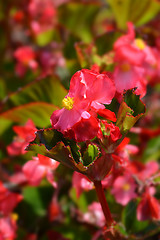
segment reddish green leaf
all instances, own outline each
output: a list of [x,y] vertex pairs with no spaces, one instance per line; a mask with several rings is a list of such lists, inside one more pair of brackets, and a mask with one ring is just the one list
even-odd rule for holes
[[[29,144],[29,145],[26,150],[33,151],[37,153],[41,154],[56,160],[68,167],[85,175],[94,181],[95,180],[102,180],[111,169],[113,163],[112,158],[110,154],[105,154],[104,152],[103,156],[99,156],[98,149],[96,150],[92,148],[93,149],[88,149],[90,157],[88,163],[84,157],[85,163],[85,165],[83,165],[83,160],[80,153],[79,146],[76,147],[76,143],[72,140],[67,139],[63,137],[63,135],[59,132],[53,129],[47,129],[45,130],[41,130],[37,131],[35,140]],[[85,156],[86,158],[86,153]]]
[[128,90],[124,95],[124,99],[120,106],[118,113],[116,126],[117,125],[120,129],[121,133],[125,133],[126,132],[137,122],[139,118],[143,116],[145,112],[145,106],[140,99],[139,96],[133,93],[133,90]]
[[64,89],[64,88],[57,77],[52,77],[44,79],[38,80],[37,80],[29,84],[8,96],[4,102],[3,103],[3,111],[13,107],[19,106],[25,104],[32,102],[36,102],[39,101],[51,103],[57,106],[61,107],[61,104],[62,100],[67,93],[66,89]]
[[50,117],[53,112],[54,111],[59,108],[55,106],[55,105],[43,102],[33,102],[31,103],[26,104],[16,107],[15,107],[1,114],[0,113],[0,118],[4,118],[18,123],[25,123],[29,118],[33,120],[36,126],[41,128],[43,127],[47,127],[51,125],[50,122]]

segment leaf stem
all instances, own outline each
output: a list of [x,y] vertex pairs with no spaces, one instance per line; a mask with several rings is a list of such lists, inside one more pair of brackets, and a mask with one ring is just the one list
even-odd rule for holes
[[106,224],[108,228],[109,227],[113,225],[115,223],[113,219],[112,218],[110,210],[108,206],[108,203],[107,203],[103,188],[101,182],[102,181],[94,181],[95,189],[100,203],[106,220]]

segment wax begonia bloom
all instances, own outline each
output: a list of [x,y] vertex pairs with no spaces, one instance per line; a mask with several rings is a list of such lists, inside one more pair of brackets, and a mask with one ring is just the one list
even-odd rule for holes
[[128,202],[137,197],[137,194],[135,192],[137,186],[134,181],[134,180],[130,175],[126,173],[124,176],[121,176],[117,177],[113,184],[111,192],[114,196],[116,200],[116,202],[124,206],[128,204]]
[[112,123],[108,124],[110,123],[107,123],[107,121],[102,121],[103,125],[104,124],[106,132],[107,133],[106,136],[109,140],[109,142],[115,142],[122,137],[122,135],[120,131],[119,127],[116,126]]
[[28,161],[23,167],[23,172],[25,175],[30,185],[34,186],[38,186],[43,178],[44,177],[46,176],[47,180],[55,187],[56,187],[56,183],[54,180],[52,171],[56,169],[58,166],[59,164],[60,163],[52,159],[39,154],[38,153],[38,157],[33,157],[33,160]]
[[117,92],[121,93],[125,90],[127,90],[131,88],[137,88],[136,93],[137,94],[141,95],[142,98],[146,93],[147,78],[150,77],[154,76],[154,68],[153,66],[157,65],[157,62],[153,49],[146,44],[142,39],[136,38],[135,37],[134,29],[132,23],[128,23],[128,33],[117,40],[114,45],[115,57],[116,67],[113,75],[114,77]]
[[52,221],[50,222],[57,220],[59,220],[62,216],[61,207],[60,209],[60,204],[58,202],[57,198],[53,196],[51,203],[49,204],[48,211],[48,215],[49,221]]
[[116,88],[118,93],[123,93],[124,90],[127,90],[133,88],[137,88],[135,92],[137,94],[141,94],[141,96],[144,96],[146,93],[146,82],[144,69],[142,67],[131,65],[133,64],[126,63],[121,63],[115,67],[114,74],[114,79]]
[[16,234],[17,228],[16,221],[13,219],[15,218],[11,216],[13,215],[9,216],[8,216],[0,218],[0,240],[12,240],[16,239]]
[[34,140],[35,136],[35,133],[37,130],[32,120],[29,119],[24,126],[14,126],[13,128],[14,132],[18,135],[14,138],[14,141],[9,145],[7,147],[8,154],[12,156],[16,156],[21,154],[25,154],[26,153],[25,148],[28,144],[30,141]]
[[96,118],[92,116],[91,115],[89,119],[86,119],[82,118],[81,121],[80,121],[73,126],[72,128],[74,136],[74,139],[79,142],[86,141],[90,139],[92,139],[96,136],[98,136],[100,129],[100,125]]
[[129,170],[137,176],[140,180],[144,182],[145,180],[149,180],[149,178],[158,172],[159,168],[159,166],[157,162],[155,161],[150,161],[146,163],[145,164],[137,161],[133,161],[128,167]]
[[142,199],[138,205],[137,210],[137,218],[139,221],[152,220],[160,220],[160,204],[158,200],[150,194],[148,190],[145,190],[147,191],[143,194]]
[[[75,124],[80,123],[80,121],[86,121],[86,123],[94,126],[96,130],[94,136],[90,136],[89,139],[94,137],[97,133],[99,127],[97,119],[92,115],[92,111],[96,111],[100,109],[104,109],[104,104],[109,104],[114,96],[115,94],[115,87],[113,81],[109,78],[108,78],[106,74],[99,74],[87,69],[84,69],[74,74],[71,80],[70,85],[70,89],[68,94],[63,100],[63,106],[65,107],[52,113],[51,121],[53,128],[63,133],[67,130],[71,129]],[[78,134],[78,132],[74,131]],[[79,139],[79,137],[76,138]]]
[[121,166],[125,167],[128,166],[129,162],[129,155],[132,154],[137,154],[138,150],[139,151],[138,147],[133,145],[129,144],[130,139],[128,138],[124,138],[123,140],[118,146],[115,151],[112,155],[112,159],[113,158],[115,162],[119,162],[121,165]]
[[2,183],[1,181],[0,183],[0,213],[4,214],[5,215],[9,215],[17,205],[23,198],[22,195],[18,194],[19,193],[14,193],[10,191],[6,188],[5,187]]
[[31,24],[31,28],[32,30],[36,35],[44,32],[45,31],[50,30],[54,27],[56,18],[56,10],[54,4],[52,0],[31,0],[28,6],[28,12],[30,16]]
[[81,218],[81,220],[86,222],[87,223],[100,227],[103,227],[105,224],[105,219],[100,203],[96,202],[94,202],[88,206],[88,212],[83,214]]
[[17,74],[17,75],[22,76],[24,75],[27,69],[27,67],[34,71],[38,68],[38,64],[36,60],[36,54],[34,50],[33,51],[32,47],[28,46],[21,46],[23,47],[19,47],[14,53],[14,57],[16,58],[17,62],[15,69]]
[[72,184],[76,191],[76,195],[78,199],[79,198],[83,191],[88,191],[92,189],[93,189],[94,185],[93,186],[93,182],[92,182],[84,175],[80,173],[75,171],[73,174],[72,180]]
[[20,62],[25,65],[26,65],[30,64],[28,63],[34,60],[36,56],[35,52],[33,50],[30,46],[22,46],[24,47],[19,47],[14,53],[14,57]]
[[9,181],[15,184],[20,185],[25,185],[27,183],[27,179],[25,175],[22,171],[23,170],[15,172],[12,176],[9,177]]
[[117,39],[115,43],[114,44],[114,48],[118,48],[122,46],[131,42],[135,37],[135,33],[134,28],[132,22],[128,22],[127,27],[128,25],[128,32],[124,35],[123,35]]

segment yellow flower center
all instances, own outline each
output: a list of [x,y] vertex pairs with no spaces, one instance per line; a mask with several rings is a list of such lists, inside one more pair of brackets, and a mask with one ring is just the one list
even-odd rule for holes
[[65,97],[62,101],[62,103],[63,107],[67,109],[67,110],[71,110],[73,107],[74,102],[74,98],[72,97],[66,96],[68,97]]
[[127,183],[123,185],[123,189],[124,191],[128,191],[130,189],[130,185]]
[[135,45],[141,50],[143,50],[145,47],[145,43],[142,39],[138,38],[136,39],[135,40]]
[[125,72],[129,71],[131,67],[130,66],[128,63],[124,63],[126,64],[122,64],[121,67],[120,67],[123,72]]
[[16,221],[17,221],[19,217],[18,218],[18,214],[14,213],[12,213],[11,216],[12,219]]

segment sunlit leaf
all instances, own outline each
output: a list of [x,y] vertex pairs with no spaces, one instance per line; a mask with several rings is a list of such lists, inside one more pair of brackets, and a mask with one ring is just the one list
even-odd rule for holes
[[157,0],[157,2],[153,0],[145,0],[141,1],[137,0],[107,0],[109,3],[111,7],[115,17],[117,24],[120,29],[124,29],[127,27],[127,23],[128,21],[132,21],[135,25],[140,25],[144,24],[150,20],[157,15],[157,14],[160,10],[160,5]]
[[156,160],[160,159],[160,136],[159,136],[157,137],[156,137],[150,140],[147,145],[144,151],[143,155],[143,159],[146,161],[152,160],[152,159]]
[[97,13],[99,8],[98,4],[94,3],[86,4],[80,3],[76,2],[78,3],[69,3],[59,10],[60,18],[60,22],[75,35],[85,42],[90,42],[92,38],[92,35],[91,28],[94,22],[93,22],[95,14]]
[[143,116],[145,112],[145,106],[141,100],[140,99],[138,95],[134,94],[134,92],[133,90],[129,90],[124,94],[124,98],[119,108],[117,119],[117,125],[120,129],[122,134],[126,132],[137,122],[139,118]]
[[38,80],[37,80],[30,84],[22,88],[8,96],[3,103],[3,111],[13,107],[19,106],[25,104],[32,102],[36,102],[39,101],[51,103],[55,105],[56,106],[60,106],[61,108],[61,104],[62,100],[67,93],[67,92],[57,78],[58,77],[52,77],[44,79]]
[[0,114],[0,119],[3,118],[10,120],[17,123],[25,123],[28,119],[32,119],[36,126],[41,128],[43,127],[47,127],[51,125],[50,121],[50,117],[53,112],[54,111],[58,109],[55,105],[43,102],[33,102],[27,104],[21,105],[17,107],[12,108],[12,109]]
[[126,228],[127,232],[131,233],[132,232],[139,232],[143,230],[148,226],[148,222],[147,221],[143,222],[140,222],[138,221],[136,216],[137,202],[132,201],[130,202],[129,202],[127,206],[124,209],[122,216],[122,221],[124,225]]

